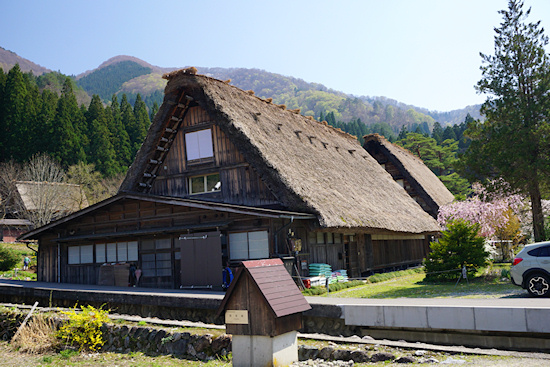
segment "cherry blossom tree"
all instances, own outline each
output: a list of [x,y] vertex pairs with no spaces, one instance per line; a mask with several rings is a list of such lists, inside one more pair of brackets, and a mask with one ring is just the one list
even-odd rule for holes
[[481,184],[477,183],[472,185],[474,192],[474,196],[464,201],[456,201],[450,204],[440,207],[438,218],[440,224],[445,225],[452,220],[461,219],[465,220],[471,223],[478,223],[480,226],[480,235],[487,238],[493,238],[496,232],[504,228],[508,223],[513,215],[518,216],[525,204],[522,196],[518,195],[504,195],[501,193],[489,193]]

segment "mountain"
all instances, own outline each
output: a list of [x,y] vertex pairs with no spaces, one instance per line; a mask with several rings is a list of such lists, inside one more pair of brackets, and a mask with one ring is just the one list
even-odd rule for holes
[[19,56],[13,52],[0,47],[0,68],[2,69],[7,73],[14,65],[18,63],[20,67],[23,72],[27,72],[32,71],[36,76],[53,71],[39,65]]
[[[324,119],[330,114],[335,121],[352,122],[371,126],[376,125],[397,134],[403,125],[413,130],[419,125],[423,131],[431,129],[436,120],[443,126],[462,123],[468,113],[475,118],[479,118],[479,106],[469,106],[463,109],[446,112],[431,111],[427,109],[405,104],[386,97],[355,96],[331,89],[321,84],[307,82],[301,79],[268,72],[260,69],[230,68],[215,68],[197,67],[199,73],[223,80],[231,79],[232,84],[244,90],[252,90],[258,96],[264,98],[273,98],[274,103],[286,105],[287,109],[300,109],[302,114]],[[161,104],[166,81],[162,78],[162,74],[175,70],[181,67],[158,67],[133,56],[121,55],[109,59],[95,69],[87,71],[74,77],[78,86],[90,95],[97,94],[106,104],[110,101],[112,94],[126,94],[131,103],[139,92],[150,109],[156,103]],[[0,48],[0,65],[6,72],[17,62],[25,72],[32,70],[36,76],[51,71],[18,56],[14,53]]]

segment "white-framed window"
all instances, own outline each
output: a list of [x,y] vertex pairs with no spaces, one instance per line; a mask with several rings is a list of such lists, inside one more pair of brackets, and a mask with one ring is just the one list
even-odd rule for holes
[[121,242],[101,243],[95,245],[96,257],[96,263],[106,263],[104,262],[112,263],[119,262],[138,261],[138,241],[130,241],[128,242]]
[[212,135],[211,129],[206,129],[185,134],[185,141],[186,147],[187,161],[195,161],[214,157],[213,156],[213,152]]
[[213,174],[194,176],[189,178],[189,194],[196,194],[210,192],[219,191],[221,188],[220,173],[215,173]]
[[72,265],[75,264],[85,264],[94,262],[93,258],[94,246],[92,245],[86,245],[82,246],[68,246],[68,264]]
[[230,259],[237,260],[260,259],[269,257],[269,240],[267,231],[255,231],[251,232],[230,233],[229,237]]

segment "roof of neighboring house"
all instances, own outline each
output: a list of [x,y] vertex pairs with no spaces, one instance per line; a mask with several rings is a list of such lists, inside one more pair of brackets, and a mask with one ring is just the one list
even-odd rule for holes
[[422,160],[404,148],[390,142],[383,137],[377,134],[373,134],[364,136],[365,145],[372,143],[378,144],[385,149],[385,152],[396,159],[393,161],[400,163],[398,168],[402,169],[409,179],[416,181],[429,197],[439,206],[445,205],[450,203],[454,200],[454,196],[434,173],[426,166]]
[[16,187],[19,195],[26,209],[30,211],[41,209],[45,205],[54,205],[55,211],[64,212],[74,212],[84,208],[89,205],[85,194],[79,185],[66,183],[50,182],[16,181]]
[[219,80],[200,75],[193,75],[180,70],[165,76],[169,81],[165,90],[165,99],[150,128],[147,136],[121,187],[121,192],[138,192],[139,181],[170,118],[170,111],[183,94],[191,97],[214,118],[215,122],[230,139],[278,200],[289,210],[316,214],[321,227],[335,229],[353,229],[371,232],[394,232],[415,233],[438,232],[440,228],[436,221],[421,208],[362,147],[355,137],[315,120],[278,106]]

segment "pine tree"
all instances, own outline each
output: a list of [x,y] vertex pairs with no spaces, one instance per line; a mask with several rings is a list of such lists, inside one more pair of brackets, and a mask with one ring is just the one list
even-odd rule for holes
[[146,106],[142,99],[140,94],[137,94],[136,100],[134,106],[135,126],[134,145],[134,149],[137,154],[137,150],[138,151],[146,137],[148,129],[151,123],[149,117]]
[[550,108],[548,96],[550,92],[550,58],[544,49],[548,44],[548,39],[539,23],[524,23],[531,10],[523,11],[523,0],[510,0],[508,9],[499,12],[504,17],[500,27],[496,29],[494,55],[482,55],[482,77],[476,86],[479,92],[489,94],[480,111],[487,117],[485,121],[470,124],[468,132],[472,142],[464,158],[464,171],[472,179],[483,179],[496,183],[503,181],[494,179],[501,178],[506,182],[506,186],[501,188],[524,193],[530,197],[535,241],[544,240],[544,220],[541,202],[541,186],[548,184],[550,172],[550,123]]
[[129,138],[130,148],[130,155],[132,160],[135,156],[137,149],[135,149],[138,132],[136,125],[136,120],[134,114],[133,109],[130,103],[129,103],[125,94],[123,94],[120,106],[122,122],[124,128],[127,133]]
[[150,110],[149,117],[151,122],[153,121],[159,109],[159,106],[157,102],[155,101],[153,104],[152,108]]
[[443,137],[443,129],[440,123],[436,121],[434,124],[434,126],[432,132],[432,138],[435,139],[438,144],[439,144],[444,140]]
[[457,140],[457,138],[454,129],[450,126],[448,126],[444,129],[443,134],[443,140],[447,140],[449,139],[453,140]]
[[71,80],[67,77],[65,81],[61,95],[58,101],[53,127],[52,152],[54,156],[64,165],[68,166],[77,163],[81,161],[86,162],[86,154],[80,138],[82,134],[74,127],[73,120],[81,127],[84,119],[82,115],[73,92]]
[[18,145],[21,141],[21,136],[17,134],[24,133],[26,125],[25,119],[27,98],[27,88],[23,74],[20,69],[19,64],[16,64],[8,73],[5,83],[3,97],[1,103],[2,110],[0,114],[1,119],[0,134],[0,155],[4,161],[13,158],[20,160],[17,156],[18,150]]
[[97,170],[107,177],[114,175],[121,170],[117,166],[115,150],[110,139],[110,134],[105,119],[101,117],[94,119],[90,124],[91,128],[90,151],[92,152],[91,161],[94,163]]
[[112,144],[116,149],[116,159],[122,173],[132,162],[131,149],[130,140],[127,132],[124,128],[120,106],[118,102],[117,96],[113,94],[111,104],[109,109],[112,128],[111,127],[112,135]]
[[37,152],[48,152],[46,153],[54,152],[50,142],[53,141],[54,120],[56,115],[56,109],[58,102],[58,94],[47,89],[42,92],[41,101],[42,99],[41,109],[37,120],[40,126],[39,130],[34,133],[36,139],[35,143]]

